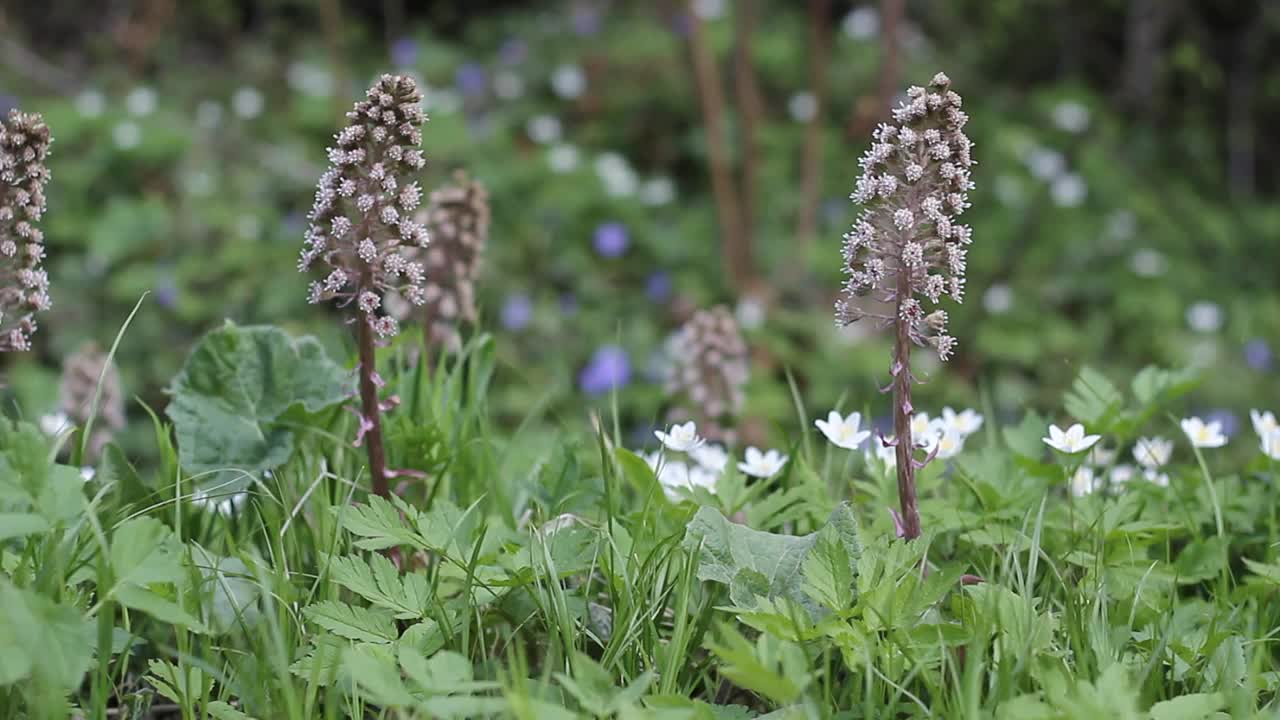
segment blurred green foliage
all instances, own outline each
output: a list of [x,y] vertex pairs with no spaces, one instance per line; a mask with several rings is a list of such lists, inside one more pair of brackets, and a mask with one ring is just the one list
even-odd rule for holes
[[[86,338],[109,341],[142,293],[150,293],[117,356],[128,392],[155,407],[197,337],[224,322],[271,322],[317,335],[339,356],[351,345],[336,315],[305,303],[305,277],[294,271],[312,188],[340,114],[378,71],[411,71],[427,85],[427,189],[463,166],[489,186],[494,222],[480,293],[484,328],[495,329],[501,381],[491,399],[499,420],[514,424],[542,403],[567,420],[583,415],[578,376],[601,346],[619,344],[631,360],[617,400],[626,427],[643,427],[663,409],[651,365],[665,338],[692,307],[739,301],[721,263],[720,233],[708,172],[708,140],[686,42],[693,19],[670,3],[485,3],[463,13],[452,3],[387,3],[378,11],[336,2],[206,2],[122,3],[110,10],[58,2],[5,15],[0,89],[24,109],[43,112],[56,137],[47,228],[55,308],[42,319],[39,351],[9,367],[12,390],[27,413],[52,406],[57,363]],[[1267,74],[1249,49],[1277,33],[1274,14],[1248,2],[1140,14],[1149,3],[907,2],[892,88],[920,82],[944,68],[965,98],[979,164],[969,223],[975,228],[966,304],[950,310],[961,353],[946,369],[932,367],[917,407],[984,403],[1011,415],[1030,405],[1051,409],[1085,361],[1119,378],[1145,365],[1213,367],[1193,401],[1239,414],[1262,396],[1275,401],[1280,211],[1272,202],[1274,139],[1266,136],[1280,80]],[[833,330],[829,307],[840,280],[838,242],[857,210],[846,201],[880,98],[884,23],[875,4],[838,2],[758,3],[748,52],[763,106],[750,152],[736,95],[734,2],[697,2],[701,32],[720,63],[733,165],[753,164],[755,190],[747,200],[759,276],[768,288],[759,323],[747,323],[755,361],[747,414],[764,427],[794,418],[788,371],[810,407],[839,401],[881,409],[888,345],[871,327]],[[821,141],[815,238],[798,235],[804,150],[815,89],[822,97],[811,133]],[[597,251],[595,231],[609,222],[626,228],[622,253]],[[815,36],[829,45],[824,88],[813,88]],[[1157,20],[1155,48],[1145,48],[1132,35]],[[1144,58],[1153,63],[1149,87],[1141,85]]]

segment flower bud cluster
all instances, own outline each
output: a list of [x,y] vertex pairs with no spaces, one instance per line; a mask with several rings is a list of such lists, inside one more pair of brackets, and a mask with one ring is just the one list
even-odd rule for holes
[[427,209],[419,215],[419,220],[428,228],[433,242],[422,254],[426,266],[425,303],[426,330],[431,340],[455,352],[460,346],[459,323],[476,321],[475,283],[479,269],[481,255],[489,233],[490,215],[488,192],[482,183],[471,179],[462,171],[455,174],[453,183],[434,190],[430,195]]
[[318,182],[305,243],[299,262],[299,271],[309,270],[318,260],[326,269],[325,279],[310,284],[309,302],[335,301],[344,308],[355,302],[360,317],[382,338],[397,334],[399,324],[383,310],[383,294],[393,290],[417,306],[426,303],[425,266],[408,258],[410,250],[428,246],[428,233],[424,225],[412,218],[422,199],[421,189],[409,179],[426,164],[421,151],[421,127],[427,118],[421,107],[421,96],[412,77],[383,75],[347,115],[350,124],[336,135],[336,145],[328,150],[330,165]]
[[749,359],[747,347],[733,314],[723,305],[707,310],[698,310],[669,341],[668,352],[671,362],[666,382],[667,394],[684,397],[692,405],[700,426],[711,436],[724,434],[715,432],[740,411],[744,400],[743,388],[749,376]]
[[52,306],[48,293],[48,276],[41,266],[45,253],[43,233],[37,226],[46,208],[44,188],[51,175],[46,162],[52,140],[47,126],[39,114],[21,112],[15,109],[10,111],[6,120],[0,122],[0,351],[25,351],[31,348],[31,336],[37,330],[33,315]]
[[860,161],[862,173],[849,199],[865,208],[845,237],[842,251],[846,281],[835,311],[838,324],[846,325],[863,317],[878,317],[858,307],[857,298],[869,295],[896,308],[894,316],[879,317],[887,323],[906,323],[912,342],[933,347],[944,361],[952,354],[956,340],[946,333],[947,315],[941,310],[926,311],[921,302],[937,305],[945,295],[958,303],[963,301],[967,250],[972,240],[971,229],[957,220],[969,205],[968,192],[973,186],[970,176],[972,143],[962,130],[967,121],[960,96],[950,89],[950,80],[939,72],[928,88],[910,87],[905,101],[893,112],[894,124],[882,124],[874,133],[873,142]]
[[[99,399],[92,435],[89,439],[88,450],[91,457],[99,457],[103,448],[125,424],[125,399],[118,370],[107,354],[95,343],[90,342],[65,358],[60,386],[60,408],[71,423],[82,428],[88,424],[95,397]],[[99,378],[101,378],[101,393],[98,397]]]

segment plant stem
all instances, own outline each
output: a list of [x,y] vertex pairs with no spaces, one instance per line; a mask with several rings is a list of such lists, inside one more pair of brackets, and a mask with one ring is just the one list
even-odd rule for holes
[[[913,409],[911,402],[911,377],[909,361],[912,342],[910,338],[908,322],[895,322],[896,332],[893,372],[894,431],[897,443],[896,450],[897,477],[904,537],[909,540],[921,536],[921,526],[918,508],[913,455],[913,440],[911,434],[911,416]],[[910,281],[907,268],[899,268],[898,279],[898,290],[899,304],[910,296]]]
[[1214,513],[1217,533],[1218,537],[1225,537],[1224,524],[1220,505],[1212,478],[1200,448],[1193,445],[1193,451],[1196,457],[1202,472],[1205,483],[1208,489]]
[[374,380],[376,369],[373,332],[370,324],[371,318],[368,313],[360,312],[357,319],[358,327],[359,378],[362,412],[363,416],[370,426],[363,437],[368,453],[373,493],[387,498],[390,494],[386,473],[386,464],[381,427],[378,388]]

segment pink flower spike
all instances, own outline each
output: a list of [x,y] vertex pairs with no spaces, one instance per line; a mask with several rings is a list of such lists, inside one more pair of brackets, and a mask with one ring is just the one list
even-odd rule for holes
[[[429,477],[425,472],[407,468],[397,469],[392,469],[388,468],[386,474],[388,478],[405,477],[410,477],[418,479],[425,479]],[[397,485],[397,494],[402,492]]]
[[361,447],[365,434],[374,428],[372,421],[363,415],[357,413],[359,420],[359,425],[356,437],[352,444],[355,447]]

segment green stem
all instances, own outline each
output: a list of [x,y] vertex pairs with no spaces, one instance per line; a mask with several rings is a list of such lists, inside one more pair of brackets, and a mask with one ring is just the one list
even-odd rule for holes
[[1214,512],[1217,534],[1220,537],[1225,537],[1224,524],[1220,505],[1212,477],[1199,447],[1193,444],[1192,448],[1199,465],[1210,496],[1211,502]]

